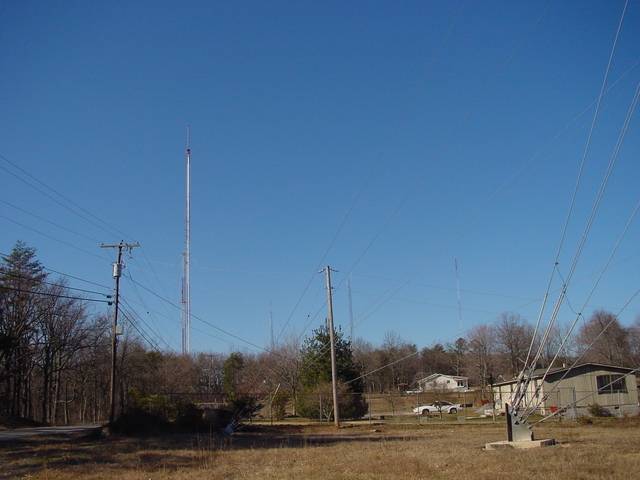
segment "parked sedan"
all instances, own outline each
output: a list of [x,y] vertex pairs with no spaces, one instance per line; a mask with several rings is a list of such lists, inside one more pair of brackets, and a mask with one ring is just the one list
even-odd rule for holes
[[461,408],[461,404],[456,404],[446,401],[438,401],[427,405],[419,406],[413,409],[413,413],[426,415],[443,412],[442,413],[456,414]]

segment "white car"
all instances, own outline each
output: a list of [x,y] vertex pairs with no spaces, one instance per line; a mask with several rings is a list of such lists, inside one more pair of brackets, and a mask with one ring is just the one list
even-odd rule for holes
[[442,413],[456,414],[462,408],[460,404],[456,404],[446,401],[437,401],[427,405],[419,406],[413,409],[413,413],[426,415],[443,412]]

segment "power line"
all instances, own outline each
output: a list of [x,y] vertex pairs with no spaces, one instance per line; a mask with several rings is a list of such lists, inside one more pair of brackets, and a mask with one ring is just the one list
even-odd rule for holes
[[75,249],[105,261],[105,258],[76,246],[52,236],[33,228],[11,219],[1,214],[0,217],[8,221],[39,234],[44,236],[50,239]]
[[[592,120],[575,185],[560,238],[554,264],[550,276],[547,289],[536,324],[534,331],[534,338],[536,337],[541,323],[551,285],[556,271],[576,202],[577,196],[596,125],[602,99],[606,90],[606,84],[612,64],[627,8],[628,2],[625,2],[607,64],[596,107]],[[566,281],[570,282],[580,257],[596,213],[599,207],[609,176],[617,155],[617,145],[593,205],[569,270]],[[534,344],[532,340],[523,368],[516,385],[516,389],[512,397],[512,405],[516,414],[526,394],[536,362],[541,354],[540,347],[532,359]],[[564,299],[567,289],[566,282],[559,294],[555,306],[540,343],[543,346],[547,341]],[[630,109],[630,113],[634,111],[637,100],[637,94]],[[622,133],[620,138],[624,138],[624,133]],[[623,127],[625,133],[627,128]]]
[[[256,348],[263,351],[268,351],[268,349],[259,346],[227,331],[200,317],[192,313],[192,318],[193,318],[229,336],[246,344]],[[141,288],[147,291],[161,300],[172,306],[177,309],[181,309],[181,307],[166,299],[149,289],[143,285],[130,278],[131,281],[135,283]],[[227,340],[222,340],[228,343],[232,343]]]
[[[137,296],[141,303],[140,304],[145,310],[148,314],[150,311],[150,309],[147,304],[142,297],[139,290],[138,291],[138,286],[136,283],[132,282],[133,287]],[[131,274],[129,272],[126,276],[131,280],[132,278]],[[166,306],[163,302],[162,304],[166,309]],[[169,332],[165,330],[168,335]]]
[[5,290],[14,291],[20,293],[26,293],[45,296],[83,301],[87,301],[101,303],[106,303],[111,304],[111,300],[107,300],[91,299],[87,298],[70,296],[66,295],[56,294],[34,290],[28,290],[11,287],[5,286],[0,286],[0,290]]
[[545,15],[553,2],[553,0],[546,8],[522,39],[513,52],[496,73],[468,111],[460,121],[445,141],[436,154],[411,186],[408,191],[395,208],[351,267],[347,273],[348,274],[357,266],[365,255],[402,207],[407,201],[434,164],[438,161],[442,154],[450,144],[497,81],[497,80],[519,51],[524,43]]
[[[494,76],[466,114],[460,121],[454,130],[447,139],[435,156],[428,164],[418,178],[412,185],[409,190],[366,247],[347,272],[347,276],[352,272],[398,212],[405,203],[434,164],[439,158],[484,98],[511,61],[519,51],[524,43],[535,29],[550,8],[552,1],[545,9],[522,39],[515,49]],[[286,327],[302,299],[300,298],[287,321]],[[313,278],[312,277],[301,295],[305,295]],[[323,258],[326,256],[338,234],[336,234]],[[338,233],[346,221],[346,217],[339,228]],[[407,284],[402,284],[393,295]],[[412,276],[411,278],[415,278],[419,272]],[[409,270],[403,277],[407,276],[410,272]],[[402,279],[395,284],[401,284]],[[355,200],[357,201],[359,197],[359,193]],[[388,289],[385,293],[389,292],[392,289]]]
[[144,324],[148,331],[154,334],[156,338],[163,342],[169,350],[173,350],[168,342],[160,335],[151,328],[147,322],[139,315],[134,310],[126,299],[126,298],[121,297],[121,300],[124,304],[129,310],[128,317],[126,316],[124,308],[122,310],[125,317],[134,328],[146,339],[148,343],[156,348],[156,350],[160,351],[162,350],[157,342],[156,343],[153,339],[137,326],[136,322],[132,321],[134,317]]
[[[89,293],[104,296],[110,298],[111,296],[104,293],[70,287],[66,285],[62,285],[58,283],[47,282],[43,280],[40,280],[39,283],[54,286],[62,287],[68,290],[80,291],[85,293]],[[14,274],[10,272],[5,272],[1,275],[11,276],[10,277],[18,278],[26,280],[29,280],[29,278],[22,275]]]
[[[482,217],[481,217],[477,220],[463,232],[450,242],[448,246],[445,248],[439,253],[426,265],[419,270],[414,274],[412,275],[408,281],[403,280],[403,278],[407,276],[413,269],[417,268],[418,265],[424,261],[427,256],[428,255],[426,255],[409,270],[409,272],[401,277],[401,279],[397,281],[395,285],[399,287],[395,290],[395,292],[389,294],[388,298],[390,298],[394,296],[405,286],[422,271],[431,263],[445,251],[449,248],[465,233],[482,218],[487,215],[488,212],[485,212]],[[480,210],[478,209],[463,222],[451,232],[450,236],[452,235],[477,212]],[[501,190],[510,182],[512,181],[515,176],[515,175],[497,191],[486,201],[483,204],[483,206]],[[640,63],[640,62],[637,62],[618,79],[619,80],[614,83],[617,83],[623,78]],[[529,160],[525,166],[529,164],[534,159],[544,150],[544,147],[541,151]],[[573,124],[576,120],[586,112],[593,104],[592,105],[588,107],[576,118],[577,119],[572,122],[569,125]],[[567,125],[560,134],[556,135],[556,136],[547,146],[551,144],[557,137],[569,127]],[[386,292],[382,295],[385,295],[391,291],[393,287],[392,287],[385,291]],[[359,258],[349,272],[350,273],[358,262],[359,262]],[[381,305],[377,306],[374,311],[376,311]],[[523,166],[518,173],[520,173],[524,168]],[[444,241],[439,244],[439,245],[443,245]],[[435,249],[435,248],[430,252],[433,253]],[[363,319],[358,324],[358,325],[362,323]],[[363,315],[361,314],[357,316],[361,317]],[[597,100],[593,102],[596,104]],[[360,258],[365,254],[363,253]],[[370,308],[372,307],[368,307],[367,310]],[[610,88],[614,87],[612,85]],[[495,208],[495,204],[494,207],[492,208]],[[386,303],[386,300],[385,302],[382,303]],[[539,22],[540,18],[538,21]],[[365,252],[366,254],[366,249]]]
[[112,230],[111,232],[108,231],[103,227],[92,221],[53,197],[33,185],[14,173],[4,167],[0,166],[5,171],[19,180],[48,198],[79,217],[107,233],[111,235],[115,232],[128,238],[128,236],[111,225],[91,213],[43,182],[0,154],[0,158],[50,191],[67,202],[86,214],[98,221]]
[[[430,64],[423,75],[414,92],[397,122],[382,150],[378,156],[352,203],[325,252],[319,262],[315,270],[316,272],[324,263],[324,261],[334,244],[355,207],[387,150],[392,140],[414,102],[416,97],[442,50],[465,8],[467,1],[465,0],[456,17],[450,26]],[[312,275],[302,293],[298,301],[295,305],[290,315],[277,338],[279,339],[291,320],[312,282],[316,276]],[[352,271],[353,267],[348,272]]]
[[10,203],[0,199],[0,203],[1,202],[21,212],[31,216],[39,220],[41,220],[54,226],[79,236],[96,243],[99,243],[99,241],[83,234],[70,229],[35,214],[30,212]]
[[[597,99],[585,109],[544,147],[537,153],[517,172],[495,192],[479,207],[470,215],[450,232],[442,241],[428,252],[391,287],[384,292],[380,297],[390,299],[394,297],[397,293],[407,285],[417,283],[412,281],[416,276],[424,270],[455,243],[493,209],[501,202],[505,200],[506,196],[479,217],[463,231],[454,238],[444,247],[445,240],[451,237],[493,198],[511,182],[528,165],[536,158],[564,132],[592,107],[597,101]],[[436,255],[428,261],[429,262],[418,270],[406,280],[402,280],[406,277],[432,254]],[[617,83],[631,71],[639,65],[640,61],[637,62],[618,79]],[[529,177],[533,172],[522,180],[507,193],[508,196]],[[558,147],[543,163],[557,154],[560,149]],[[380,308],[386,301],[374,309],[367,317]],[[443,246],[441,251],[436,254],[434,253],[439,246]],[[399,287],[392,293],[388,294],[395,286]],[[375,302],[364,310],[366,311],[372,308]],[[366,318],[366,317],[357,324],[360,325]],[[361,313],[358,317],[362,317],[365,314]],[[626,87],[625,91],[629,89],[631,87]],[[623,91],[616,99],[623,93]]]
[[106,289],[110,289],[107,286],[100,284],[84,279],[77,277],[64,273],[45,267],[43,267],[43,269],[51,272],[56,273],[65,277],[71,278],[82,282],[98,286]]

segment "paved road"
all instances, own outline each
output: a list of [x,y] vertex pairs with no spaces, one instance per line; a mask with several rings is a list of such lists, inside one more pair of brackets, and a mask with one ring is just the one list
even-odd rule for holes
[[0,442],[5,441],[13,440],[21,438],[41,435],[62,434],[80,433],[84,432],[88,433],[93,430],[103,426],[100,424],[93,424],[89,425],[58,426],[48,427],[43,427],[25,428],[0,431]]

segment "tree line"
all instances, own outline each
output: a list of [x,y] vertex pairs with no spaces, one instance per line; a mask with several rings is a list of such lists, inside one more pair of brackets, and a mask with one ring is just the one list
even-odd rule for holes
[[[90,301],[72,292],[64,278],[53,279],[36,257],[36,250],[18,241],[11,253],[0,259],[0,416],[28,418],[45,423],[101,422],[108,418],[110,409],[111,329],[110,314],[94,307]],[[283,416],[285,404],[292,406],[296,414],[312,418],[330,418],[331,376],[328,326],[322,325],[304,339],[292,336],[261,352],[201,353],[186,355],[154,349],[132,333],[122,336],[118,349],[116,393],[118,413],[140,407],[168,418],[179,414],[188,405],[252,409],[263,403]],[[400,392],[415,388],[419,380],[433,373],[467,376],[471,386],[486,391],[488,385],[513,378],[522,368],[534,336],[534,328],[525,318],[515,313],[504,313],[496,321],[476,326],[452,343],[437,343],[421,349],[395,332],[387,332],[378,346],[364,340],[346,338],[342,331],[335,332],[341,407],[345,418],[363,416],[367,410],[364,394]],[[598,309],[565,340],[567,329],[554,328],[536,367],[571,365],[575,361],[620,365],[635,368],[640,366],[640,317],[629,327],[622,326],[614,314]]]

